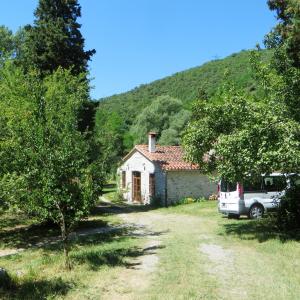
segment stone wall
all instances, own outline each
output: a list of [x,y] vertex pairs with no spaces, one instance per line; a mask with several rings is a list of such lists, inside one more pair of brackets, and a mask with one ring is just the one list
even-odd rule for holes
[[208,198],[212,194],[217,193],[217,183],[211,182],[208,176],[202,174],[197,171],[171,171],[167,173],[167,190],[168,204],[174,203],[180,200],[180,199],[188,197],[197,198],[203,197]]

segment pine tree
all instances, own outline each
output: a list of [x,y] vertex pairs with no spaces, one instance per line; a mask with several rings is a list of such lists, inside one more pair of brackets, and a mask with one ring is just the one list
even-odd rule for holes
[[72,68],[72,74],[76,75],[87,70],[87,64],[91,57],[95,52],[95,50],[84,51],[84,39],[80,31],[81,25],[77,22],[77,18],[81,16],[81,8],[77,0],[39,0],[38,6],[34,14],[35,16],[34,26],[28,27],[29,35],[27,42],[27,64],[31,65],[40,70],[43,76],[54,72],[60,66],[63,68]]

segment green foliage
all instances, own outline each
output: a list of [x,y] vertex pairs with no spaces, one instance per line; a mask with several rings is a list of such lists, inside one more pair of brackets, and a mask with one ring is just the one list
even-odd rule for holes
[[279,226],[279,228],[286,231],[295,229],[300,228],[300,186],[295,186],[287,190],[286,194],[284,196],[281,200],[279,210],[277,216],[277,222]]
[[95,163],[90,161],[90,145],[86,138],[86,134],[79,131],[78,116],[82,104],[86,101],[87,89],[87,84],[83,76],[72,76],[70,71],[59,69],[50,76],[41,81],[37,73],[29,73],[25,75],[23,71],[16,68],[11,63],[1,70],[0,95],[0,108],[1,112],[0,123],[3,130],[0,134],[0,158],[1,196],[7,204],[11,202],[31,214],[35,215],[41,220],[51,220],[60,226],[66,253],[68,234],[77,221],[86,217],[98,194],[98,186],[103,179],[101,172],[94,172],[101,169],[101,165],[96,168]]
[[219,176],[235,181],[240,181],[250,174],[257,176],[263,173],[269,173],[275,170],[280,170],[288,172],[299,170],[300,146],[300,124],[289,118],[288,110],[280,103],[276,105],[271,99],[264,99],[265,103],[255,101],[241,91],[231,90],[223,92],[217,102],[199,102],[195,105],[193,118],[184,134],[183,142],[187,159],[199,164],[204,172],[212,173],[217,171]]
[[187,110],[183,109],[176,114],[172,116],[171,117],[170,115],[168,128],[161,131],[161,135],[159,141],[160,145],[180,145],[181,143],[181,134],[191,117],[191,112]]
[[120,116],[115,112],[111,112],[103,110],[97,110],[95,120],[95,124],[94,136],[97,147],[96,151],[99,151],[101,157],[103,169],[108,173],[113,171],[115,174],[117,164],[124,151],[124,124]]
[[[242,51],[242,52],[234,54],[224,59],[216,60],[207,63],[199,67],[196,67],[153,82],[149,84],[142,85],[128,92],[101,99],[99,103],[100,109],[117,112],[126,123],[130,125],[135,122],[136,117],[143,109],[151,104],[158,96],[167,95],[182,100],[184,108],[189,110],[192,102],[197,99],[202,98],[203,90],[208,98],[214,95],[224,80],[224,74],[227,69],[227,79],[235,83],[237,87],[245,88],[250,93],[259,93],[258,86],[252,76],[253,72],[249,61],[250,55],[250,51]],[[269,61],[272,51],[262,51],[264,60]]]
[[53,72],[59,67],[66,69],[71,68],[73,76],[87,71],[87,63],[95,52],[95,50],[84,51],[84,39],[81,34],[80,29],[81,25],[77,22],[77,18],[81,17],[81,8],[77,0],[44,0],[39,0],[38,6],[35,12],[35,18],[34,26],[27,26],[26,29],[28,34],[26,40],[26,46],[24,50],[25,67],[33,66],[39,70],[43,76]]
[[12,33],[9,29],[4,26],[0,26],[0,65],[9,57],[12,55],[14,48],[14,38]]
[[147,133],[150,131],[154,131],[158,133],[158,139],[163,131],[169,129],[171,120],[174,124],[174,119],[176,120],[178,114],[182,109],[182,103],[180,100],[173,98],[169,96],[161,96],[156,99],[138,115],[135,122],[131,128],[131,133],[135,139],[134,142],[137,144],[143,143],[147,143]]
[[300,4],[298,0],[289,0],[285,1],[277,0],[268,0],[268,4],[270,9],[276,11],[279,22],[275,27],[271,33],[266,37],[266,45],[277,48],[278,47],[284,47],[285,52],[292,66],[299,68],[300,66],[300,55],[299,51],[300,47]]
[[[200,101],[194,106],[192,120],[184,134],[184,145],[186,152],[186,156],[189,161],[198,163],[204,172],[213,172],[217,171],[218,175],[233,181],[242,181],[249,175],[258,176],[262,173],[270,173],[278,170],[285,173],[300,171],[300,111],[299,107],[300,91],[300,70],[297,56],[300,50],[299,35],[295,36],[300,20],[299,3],[295,1],[285,1],[269,0],[270,9],[276,9],[280,22],[268,38],[268,40],[274,48],[274,55],[269,63],[263,60],[261,50],[252,53],[251,60],[254,76],[262,90],[261,97],[250,96],[247,91],[231,87],[223,88],[222,92],[208,101]],[[299,202],[299,192],[293,189],[288,192],[282,204],[278,217],[279,222],[284,229],[299,227],[299,222],[294,221],[299,219],[299,209],[295,203]]]

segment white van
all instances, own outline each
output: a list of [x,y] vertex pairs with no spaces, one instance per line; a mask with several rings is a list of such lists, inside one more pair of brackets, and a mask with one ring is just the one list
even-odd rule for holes
[[289,175],[278,173],[273,173],[269,175],[264,175],[255,181],[249,177],[249,180],[244,181],[243,184],[239,183],[233,183],[223,180],[220,181],[218,187],[218,208],[219,212],[231,217],[239,218],[240,215],[248,215],[249,218],[254,219],[261,218],[265,212],[272,210],[277,208],[280,202],[280,198],[284,195],[286,189],[290,184],[290,177],[294,175]]

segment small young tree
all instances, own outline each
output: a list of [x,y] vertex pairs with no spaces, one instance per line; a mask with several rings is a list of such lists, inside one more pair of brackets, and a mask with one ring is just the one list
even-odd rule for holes
[[43,220],[51,220],[60,226],[65,258],[66,268],[70,268],[68,240],[70,231],[78,221],[87,216],[96,198],[98,190],[98,183],[101,187],[102,175],[91,162],[89,154],[90,146],[83,133],[78,128],[78,114],[87,94],[87,83],[81,78],[72,76],[70,71],[59,69],[50,76],[41,81],[35,73],[25,74],[16,68],[8,67],[1,74],[0,92],[1,126],[5,131],[1,134],[0,155],[1,190],[5,192],[1,196],[8,201],[13,201],[23,209]]

